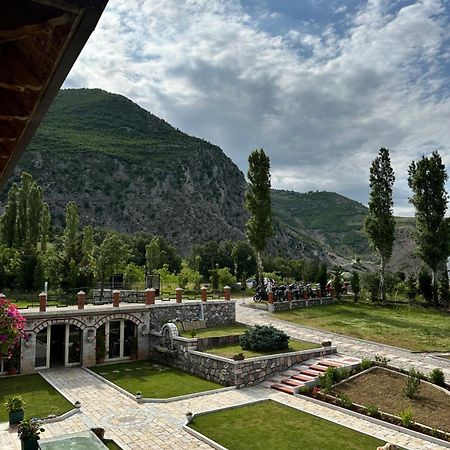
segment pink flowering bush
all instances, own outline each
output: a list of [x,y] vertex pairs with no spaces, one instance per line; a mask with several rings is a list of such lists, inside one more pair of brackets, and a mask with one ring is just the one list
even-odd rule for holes
[[10,357],[13,351],[19,344],[21,338],[25,338],[24,328],[25,322],[25,318],[21,315],[16,306],[9,301],[2,298],[0,298],[0,357]]

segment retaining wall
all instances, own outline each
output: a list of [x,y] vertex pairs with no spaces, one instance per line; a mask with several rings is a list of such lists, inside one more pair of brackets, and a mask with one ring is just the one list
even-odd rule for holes
[[326,305],[331,304],[335,302],[335,298],[324,297],[319,299],[315,298],[311,299],[304,299],[288,301],[276,302],[272,304],[267,303],[269,312],[274,312],[283,311],[308,307],[322,305]]
[[246,359],[242,361],[236,361],[226,358],[197,351],[197,338],[190,339],[179,337],[173,339],[174,350],[173,354],[162,353],[154,349],[161,343],[161,337],[152,333],[151,340],[152,351],[151,358],[167,365],[180,369],[226,386],[235,386],[239,388],[256,385],[277,373],[286,370],[290,367],[314,357],[318,357],[337,352],[336,347],[327,347],[268,356],[264,356]]

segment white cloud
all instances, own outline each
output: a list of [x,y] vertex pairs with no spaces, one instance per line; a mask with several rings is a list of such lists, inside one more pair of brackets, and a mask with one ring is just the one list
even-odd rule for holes
[[[389,147],[398,179],[396,194],[399,211],[407,211],[406,171],[410,161],[424,152],[439,149],[446,164],[450,166],[450,146],[448,75],[449,52],[446,41],[449,30],[447,12],[439,0],[419,0],[395,13],[389,12],[389,0],[369,0],[350,21],[350,26],[340,35],[330,26],[315,36],[300,25],[283,36],[274,36],[260,28],[261,17],[248,17],[237,0],[170,0],[148,1],[111,0],[99,25],[71,73],[67,86],[98,87],[125,95],[182,130],[218,144],[245,172],[247,155],[253,148],[262,147],[270,154],[274,187],[304,191],[320,189],[333,190],[364,202],[367,198],[369,165],[380,147]],[[262,9],[263,18],[278,12]]]

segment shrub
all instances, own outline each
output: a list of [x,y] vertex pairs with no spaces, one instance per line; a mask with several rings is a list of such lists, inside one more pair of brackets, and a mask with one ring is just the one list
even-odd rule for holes
[[339,405],[345,408],[346,408],[350,409],[353,405],[353,403],[349,396],[348,396],[344,394],[339,394],[338,397]]
[[439,386],[444,387],[446,386],[445,380],[445,376],[442,370],[438,368],[435,368],[430,372],[429,379],[431,382]]
[[414,422],[413,419],[413,412],[411,408],[408,408],[404,410],[399,412],[399,417],[401,418],[403,426],[408,427],[408,428],[412,426]]
[[338,370],[337,369],[333,367],[329,367],[320,379],[320,385],[325,392],[328,393],[331,391],[333,385],[337,382],[338,382],[339,378]]
[[271,325],[270,326],[262,325],[264,326],[257,325],[249,328],[241,337],[239,341],[241,346],[244,350],[262,351],[263,352],[267,351],[288,349],[289,343],[289,336],[282,331],[277,329]]
[[372,360],[371,360],[367,358],[363,358],[360,365],[361,370],[366,370],[371,367],[373,363]]
[[386,357],[381,355],[375,355],[375,361],[378,365],[383,367],[387,367],[388,364],[390,360]]
[[378,417],[380,413],[379,414],[379,409],[377,405],[373,404],[370,404],[366,406],[367,414],[372,417]]
[[418,372],[413,368],[412,368],[409,373],[404,390],[404,394],[409,398],[411,399],[415,397],[419,391],[420,389],[420,382],[421,384],[420,376],[420,372]]

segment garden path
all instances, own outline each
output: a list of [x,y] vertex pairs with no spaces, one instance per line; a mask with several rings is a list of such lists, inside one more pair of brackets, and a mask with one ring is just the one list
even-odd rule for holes
[[347,355],[373,359],[375,355],[381,355],[390,359],[389,364],[399,368],[408,369],[414,367],[418,370],[426,374],[436,367],[442,369],[447,380],[450,380],[450,359],[441,358],[428,353],[415,353],[408,350],[342,335],[330,332],[323,331],[300,325],[276,319],[273,315],[269,315],[268,311],[247,307],[248,303],[253,303],[252,298],[236,299],[236,321],[250,325],[256,325],[271,324],[284,331],[290,336],[297,339],[318,343],[325,341],[332,341],[333,346],[337,347],[339,352]]
[[[56,436],[84,430],[91,427],[100,426],[106,428],[106,437],[113,439],[125,450],[146,449],[171,449],[175,450],[188,449],[211,449],[209,445],[198,440],[183,430],[185,412],[190,409],[195,413],[210,411],[228,406],[238,405],[257,400],[268,398],[356,430],[361,431],[383,440],[393,442],[411,450],[435,450],[444,448],[415,437],[374,424],[364,419],[357,418],[321,405],[315,404],[307,399],[294,397],[262,387],[258,387],[215,393],[167,403],[149,403],[139,404],[83,369],[77,368],[62,368],[43,371],[42,375],[72,402],[79,400],[82,405],[79,413],[65,420],[45,425],[46,430],[42,437]],[[15,433],[5,430],[8,424],[1,424],[0,433],[0,449],[5,450],[16,450],[21,447]]]

